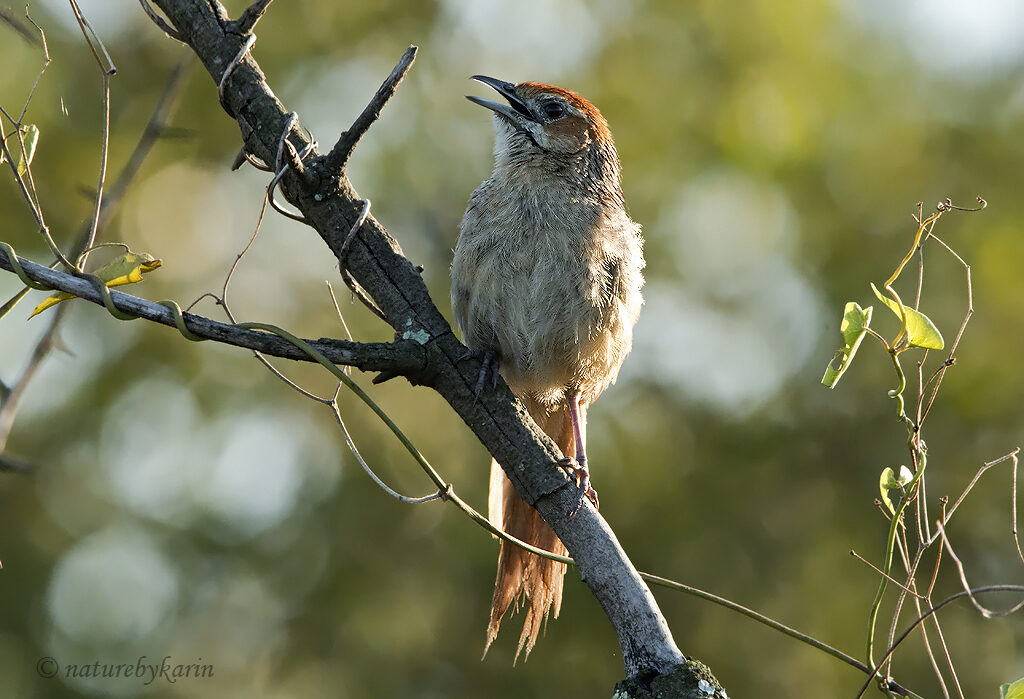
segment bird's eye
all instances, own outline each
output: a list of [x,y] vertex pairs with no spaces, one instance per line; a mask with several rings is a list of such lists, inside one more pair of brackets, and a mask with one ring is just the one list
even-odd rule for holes
[[552,101],[544,104],[542,107],[544,114],[550,119],[555,120],[565,115],[565,108],[558,102]]

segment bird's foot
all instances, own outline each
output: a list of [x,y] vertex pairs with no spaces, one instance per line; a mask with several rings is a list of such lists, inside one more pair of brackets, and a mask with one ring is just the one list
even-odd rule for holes
[[577,487],[577,498],[574,506],[570,513],[569,518],[574,517],[580,509],[585,498],[589,499],[596,509],[599,509],[599,499],[596,491],[592,486],[586,461],[579,463],[572,457],[564,457],[558,461],[558,465],[567,471]]
[[468,351],[456,360],[460,362],[465,360],[479,357],[482,361],[481,367],[475,387],[474,392],[474,406],[479,399],[489,376],[491,377],[491,381],[492,389],[496,387],[499,375],[498,366],[498,357],[496,352],[492,350],[466,350]]

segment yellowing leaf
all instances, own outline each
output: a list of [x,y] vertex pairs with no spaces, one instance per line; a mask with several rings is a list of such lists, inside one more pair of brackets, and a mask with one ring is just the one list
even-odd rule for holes
[[[922,313],[904,305],[903,310],[906,315],[906,324],[908,331],[908,340],[911,345],[927,349],[941,350],[944,346],[944,341],[938,329],[930,319]],[[877,298],[887,305],[898,318],[902,320],[899,304],[894,300],[883,295],[872,282],[871,287]]]
[[[156,259],[146,253],[134,253],[129,251],[95,270],[94,274],[104,281],[108,287],[118,286],[142,281],[144,273],[150,272],[162,265],[162,260]],[[42,301],[31,313],[30,318],[63,301],[74,298],[74,296],[65,292],[56,292]]]

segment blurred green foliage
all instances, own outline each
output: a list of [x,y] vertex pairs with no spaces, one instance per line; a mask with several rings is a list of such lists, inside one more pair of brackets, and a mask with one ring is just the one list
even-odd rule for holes
[[[966,20],[950,9],[829,0],[714,2],[346,2],[278,0],[259,25],[254,53],[277,95],[326,146],[351,122],[409,42],[422,47],[413,71],[355,154],[351,179],[416,265],[447,312],[449,258],[468,195],[490,172],[491,127],[487,115],[463,98],[474,72],[575,88],[600,107],[616,136],[631,214],[645,226],[649,301],[620,381],[592,409],[591,456],[604,514],[638,567],[731,597],[857,655],[878,577],[848,552],[879,562],[888,525],[875,505],[880,471],[905,461],[904,432],[889,401],[891,362],[870,345],[834,393],[819,385],[820,371],[837,345],[845,301],[872,302],[868,281],[883,282],[913,239],[915,202],[989,200],[985,213],[946,216],[936,231],[972,265],[975,314],[928,423],[930,498],[958,494],[981,463],[1006,453],[1021,441],[1024,251],[1022,42],[1003,41],[1021,13],[1012,3],[982,2]],[[480,663],[497,547],[481,530],[443,503],[405,506],[380,493],[350,457],[328,411],[290,391],[241,350],[186,342],[168,328],[114,321],[98,308],[74,301],[59,351],[48,359],[22,407],[7,450],[38,465],[35,474],[0,475],[0,696],[110,695],[311,697],[606,696],[623,672],[614,635],[595,600],[570,570],[562,612],[526,663],[511,667],[517,618]],[[210,77],[193,64],[172,121],[175,137],[158,143],[111,224],[99,234],[165,260],[134,293],[186,303],[219,285],[255,225],[266,176],[249,169],[228,171],[240,143],[236,125],[220,110]],[[31,3],[53,56],[27,115],[41,132],[32,168],[51,231],[66,247],[89,215],[99,153],[100,75],[64,2]],[[682,651],[704,660],[734,696],[851,696],[863,677],[834,660],[723,609],[679,594],[655,591]],[[322,280],[337,280],[336,263],[314,233],[272,214],[233,281],[231,301],[239,318],[277,323],[305,337],[344,336]],[[110,169],[116,174],[136,143],[171,68],[190,54],[150,24],[135,3],[81,2],[119,68],[112,84]],[[488,456],[436,395],[393,380],[372,393],[466,499],[485,507]],[[1019,618],[986,621],[964,603],[941,615],[966,696],[995,696],[1000,684],[1024,675],[1024,629]],[[1021,580],[1010,536],[1009,472],[988,473],[949,529],[975,585]],[[41,679],[36,661],[134,663],[141,657],[214,665],[213,679],[167,681]],[[430,485],[372,415],[345,396],[342,411],[366,458],[393,487],[418,496]],[[967,310],[963,269],[937,248],[927,251],[923,308],[949,338]],[[19,112],[41,64],[40,50],[0,24],[0,105]],[[36,292],[0,324],[0,377],[12,381],[46,319],[23,320],[46,292]],[[0,188],[0,237],[37,262],[50,260],[7,170]],[[917,636],[896,657],[895,676],[927,697],[939,693]],[[391,331],[346,298],[342,309],[356,340],[390,339]],[[333,385],[315,366],[285,367],[297,381],[327,393]],[[958,588],[950,568],[938,580],[936,600]],[[0,275],[0,297],[20,289],[13,275]]]

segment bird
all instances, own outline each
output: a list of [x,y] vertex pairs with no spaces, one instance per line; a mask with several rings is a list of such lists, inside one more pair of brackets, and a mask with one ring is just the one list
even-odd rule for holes
[[[644,262],[641,229],[628,215],[621,185],[620,163],[607,121],[591,103],[571,90],[535,82],[512,83],[479,74],[471,78],[495,90],[506,103],[466,95],[467,99],[493,112],[495,137],[493,173],[472,194],[461,224],[451,267],[451,300],[455,324],[467,349],[497,362],[497,371],[543,431],[556,443],[579,490],[577,510],[585,495],[597,506],[597,493],[591,486],[585,445],[588,406],[615,380],[632,343],[632,331],[641,310]],[[523,651],[527,659],[548,616],[559,617],[566,566],[502,540],[484,652],[485,657],[510,606],[525,604],[525,617],[513,664]],[[496,461],[491,462],[487,516],[496,527],[541,549],[566,556],[566,549],[549,525],[519,496]]]

